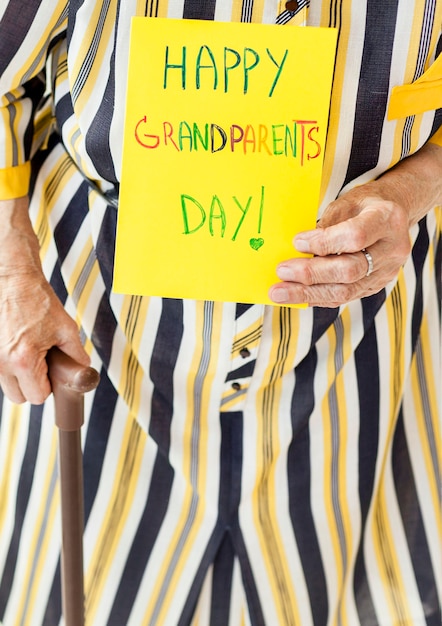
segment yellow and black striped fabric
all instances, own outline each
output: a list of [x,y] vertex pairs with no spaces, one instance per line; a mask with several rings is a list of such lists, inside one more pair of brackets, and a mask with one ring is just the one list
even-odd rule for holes
[[[276,23],[281,28],[312,26],[337,27],[339,37],[320,211],[344,190],[374,178],[430,140],[442,144],[442,110],[427,109],[425,92],[437,101],[442,75],[442,0],[301,0],[293,12],[276,0],[3,0],[0,6],[0,198],[31,194],[30,212],[41,244],[43,268],[66,308],[78,322],[94,365],[103,376],[98,390],[86,398],[86,421],[83,431],[85,478],[85,569],[87,625],[94,626],[208,626],[438,626],[441,618],[440,502],[441,212],[437,207],[410,231],[414,250],[395,281],[378,294],[336,309],[305,309],[123,296],[111,292],[114,241],[130,19],[134,15]],[[0,415],[0,621],[5,626],[52,626],[61,623],[59,568],[60,536],[58,479],[52,403],[15,406],[4,398]],[[417,83],[419,108],[388,119],[393,87]]]

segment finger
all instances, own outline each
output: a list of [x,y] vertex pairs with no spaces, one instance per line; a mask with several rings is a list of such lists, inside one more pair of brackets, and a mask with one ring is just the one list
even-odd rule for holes
[[[281,280],[308,285],[334,283],[342,283],[346,284],[358,281],[365,277],[369,268],[367,258],[362,251],[355,253],[320,257],[291,259],[280,264],[277,268],[277,275]],[[371,252],[365,252],[370,256],[373,267],[371,274],[376,266]]]
[[378,292],[383,287],[376,283],[372,283],[370,278],[364,278],[363,281],[347,284],[325,284],[308,286],[296,283],[285,282],[272,286],[269,291],[269,296],[271,300],[277,304],[306,304],[310,306],[325,306],[331,308],[337,307],[350,301],[371,295]]
[[21,390],[16,377],[8,375],[4,375],[0,377],[0,385],[5,395],[10,401],[15,403],[20,404],[26,401],[26,399]]
[[17,373],[17,380],[21,391],[26,401],[37,405],[43,403],[51,393],[51,386],[47,375],[48,371],[46,360],[46,353],[42,353],[34,366],[21,368]]
[[[365,198],[359,205],[360,212],[355,216],[349,217],[337,223],[325,227],[326,220],[321,220],[317,229],[300,233],[295,237],[294,246],[301,252],[309,252],[316,255],[323,256],[330,254],[339,254],[345,252],[355,252],[371,246],[378,241],[383,240],[394,241],[401,249],[401,253],[408,245],[408,219],[405,210],[394,203],[376,198]],[[340,199],[335,204],[344,203],[344,199]]]
[[385,235],[385,230],[380,230],[377,225],[372,225],[368,226],[364,223],[367,221],[359,216],[325,228],[320,228],[310,231],[306,231],[297,235],[294,240],[294,246],[300,252],[313,254],[317,256],[325,256],[337,254],[357,252],[364,248],[370,247]]

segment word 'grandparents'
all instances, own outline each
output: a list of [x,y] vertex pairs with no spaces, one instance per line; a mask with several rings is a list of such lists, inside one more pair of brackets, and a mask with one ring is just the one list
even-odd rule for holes
[[203,151],[215,153],[225,149],[232,152],[240,150],[245,154],[256,153],[266,153],[272,156],[284,156],[299,157],[301,166],[305,160],[316,159],[321,153],[321,146],[316,138],[319,128],[316,120],[293,120],[290,125],[281,123],[268,125],[262,124],[248,124],[244,125],[232,124],[226,128],[214,123],[208,123],[200,124],[196,122],[179,121],[174,124],[169,121],[160,122],[146,132],[148,124],[147,116],[143,116],[136,124],[134,133],[137,142],[146,149],[154,149],[163,147],[182,152]]

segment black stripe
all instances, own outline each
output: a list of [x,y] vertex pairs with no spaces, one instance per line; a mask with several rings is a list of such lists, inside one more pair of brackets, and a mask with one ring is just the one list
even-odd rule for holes
[[[213,562],[219,547],[221,545],[225,532],[221,524],[218,524],[214,530],[202,557],[201,561],[195,576],[194,576],[191,588],[188,597],[176,626],[190,626],[193,617],[200,593],[208,568]],[[215,623],[213,626],[217,626]]]
[[61,272],[59,263],[57,262],[54,267],[50,280],[50,283],[55,292],[62,303],[65,303],[68,296],[68,294]]
[[91,339],[105,367],[108,367],[110,361],[114,336],[117,325],[115,317],[110,305],[107,294],[104,293],[100,301],[97,312],[91,337]]
[[413,263],[416,277],[416,285],[415,296],[413,306],[412,319],[411,348],[414,351],[418,337],[420,331],[423,313],[423,275],[424,267],[427,257],[429,244],[429,240],[426,217],[419,222],[419,231],[418,236],[414,244],[412,252]]
[[243,453],[243,417],[242,412],[233,412],[224,412],[220,414],[221,431],[220,464],[219,493],[219,498],[218,509],[221,522],[228,526],[230,525],[232,514],[235,518],[237,509],[240,503]]
[[118,396],[103,367],[100,374],[100,383],[95,393],[87,427],[83,455],[84,479],[84,508],[85,522],[87,522],[90,513],[98,490],[109,435],[112,425],[115,408]]
[[183,14],[183,18],[188,19],[194,19],[213,20],[215,13],[216,0],[185,0]]
[[21,467],[17,490],[17,494],[14,523],[14,526],[1,580],[0,583],[0,619],[3,619],[5,609],[10,594],[17,565],[17,557],[21,541],[23,527],[34,477],[34,470],[40,442],[42,413],[42,406],[30,406],[30,412],[28,437]]
[[359,81],[356,106],[352,147],[348,169],[344,185],[376,166],[379,155],[380,140],[388,99],[391,58],[396,26],[398,0],[373,0],[367,3],[366,28],[360,75],[353,78]]
[[439,313],[439,318],[441,317],[442,295],[442,235],[439,233],[435,246],[436,250],[435,257],[435,273],[436,287],[438,295]]
[[73,107],[71,97],[69,93],[67,93],[58,100],[55,106],[55,113],[58,127],[62,128],[65,122],[72,119],[74,115]]
[[[442,125],[442,107],[438,109],[437,108],[436,112],[432,130],[431,133],[431,137]],[[435,58],[442,54],[442,34],[439,38],[438,44],[436,49]]]
[[[243,450],[243,412],[226,412],[220,414],[221,434],[219,492],[219,499],[218,506],[220,522],[225,528],[229,528],[232,516],[236,519],[241,497],[241,485]],[[231,537],[226,533],[215,558],[212,583],[211,624],[228,624],[231,592],[234,554]]]
[[78,11],[79,11],[83,4],[84,4],[85,0],[69,0],[69,4],[68,25],[67,32],[68,48],[69,48],[71,37],[73,32]]
[[183,319],[183,304],[181,300],[165,299],[162,302],[162,311],[150,364],[150,376],[154,387],[151,404],[151,417],[149,427],[149,434],[156,442],[164,455],[168,455],[170,444],[170,426],[174,411],[173,403],[174,391],[173,376],[182,340],[184,328]]
[[210,617],[210,625],[225,625],[229,624],[230,608],[230,600],[232,592],[233,580],[234,556],[234,551],[230,534],[226,532],[217,553],[213,564],[212,585],[212,593]]
[[239,378],[247,378],[252,377],[255,366],[256,360],[250,360],[245,364],[238,368],[234,370],[229,372],[226,378],[226,382],[228,381],[235,380]]
[[41,626],[52,626],[59,623],[62,616],[61,578],[60,563],[59,559],[54,575],[53,581],[48,599],[48,601]]
[[111,206],[107,206],[105,214],[102,221],[99,235],[96,244],[96,251],[97,257],[100,267],[101,274],[107,290],[109,294],[112,288],[113,274],[115,243],[117,212]]
[[241,21],[242,22],[250,23],[252,21],[254,4],[254,0],[242,0]]
[[372,501],[378,450],[380,389],[379,370],[375,365],[378,361],[377,338],[373,319],[376,308],[376,298],[368,298],[363,301],[364,309],[364,338],[356,349],[354,355],[358,386],[360,420],[359,425],[359,446],[358,450],[359,468],[359,498],[361,510],[361,532],[355,564],[353,586],[357,609],[361,624],[378,623],[366,572],[363,546],[369,508]]
[[146,0],[144,12],[144,15],[150,17],[157,17],[158,15],[159,4],[159,0]]
[[[441,626],[441,612],[438,597],[437,582],[433,568],[423,521],[407,444],[402,411],[401,411],[397,422],[392,451],[392,463],[395,488],[407,542],[413,565],[416,583],[419,591],[422,605],[425,609],[426,625]],[[413,446],[413,441],[408,443]]]
[[128,623],[135,599],[140,589],[142,579],[153,548],[155,544],[167,511],[174,475],[173,470],[165,456],[160,452],[156,457],[150,488],[141,519],[128,556],[118,589],[115,595],[107,626],[121,626]]
[[339,308],[313,307],[313,321],[312,338],[311,345],[314,346],[319,339],[334,322],[339,314]]
[[235,319],[237,319],[247,312],[251,307],[256,306],[252,304],[240,303],[236,303]]
[[309,595],[311,612],[315,626],[322,626],[327,623],[328,607],[327,587],[311,505],[310,495],[311,491],[311,472],[309,420],[315,405],[314,388],[314,375],[317,364],[317,351],[313,349],[295,369],[296,380],[291,407],[291,418],[293,434],[293,438],[288,450],[287,463],[287,470],[289,490],[289,512]]
[[58,253],[58,258],[61,265],[70,251],[70,250],[85,218],[88,213],[88,187],[86,183],[82,183],[72,197],[54,231],[54,238]]
[[19,44],[23,39],[23,34],[26,34],[30,29],[40,6],[42,0],[16,0],[13,2],[9,2],[3,15],[0,22],[0,74],[3,74],[5,70],[18,50]]
[[[259,595],[256,585],[252,568],[251,567],[244,538],[240,527],[238,515],[236,515],[235,520],[232,522],[230,530],[235,552],[239,560],[241,569],[242,581],[244,586],[251,623],[252,626],[264,626],[265,622]],[[218,626],[217,623],[212,626]]]
[[359,427],[359,497],[361,505],[361,513],[363,524],[366,519],[372,498],[378,449],[380,392],[380,382],[379,377],[377,340],[375,327],[373,322],[370,327],[366,328],[363,339],[355,351],[354,355],[358,387],[360,420]]

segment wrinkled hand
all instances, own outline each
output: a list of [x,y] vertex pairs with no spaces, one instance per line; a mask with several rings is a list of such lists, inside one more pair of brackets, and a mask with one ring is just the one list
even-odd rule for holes
[[[384,199],[379,195],[367,196],[363,186],[349,192],[329,205],[315,230],[300,233],[295,237],[294,244],[297,250],[315,255],[311,258],[295,258],[281,263],[277,269],[277,275],[283,282],[271,287],[270,296],[276,303],[307,303],[311,305],[333,307],[379,292],[391,279],[395,278],[410,252],[409,224],[407,211],[400,205]],[[368,262],[363,249],[369,252],[373,260],[373,272],[367,277]]]
[[[375,181],[359,186],[344,194],[326,208],[316,230],[300,233],[295,237],[294,244],[298,251],[314,254],[312,258],[295,258],[280,263],[277,269],[277,275],[283,282],[270,287],[269,296],[276,303],[305,303],[318,306],[334,307],[378,292],[394,279],[410,253],[411,246],[409,232],[410,227],[436,206],[442,206],[442,147],[434,143],[427,143],[416,153],[402,161]],[[367,277],[368,263],[362,249],[367,249],[373,260],[373,272]]]
[[89,358],[81,344],[77,325],[65,311],[62,305],[43,275],[39,259],[38,244],[29,221],[26,199],[22,199],[0,203],[2,218],[0,238],[0,384],[7,397],[14,402],[20,403],[26,400],[36,404],[42,403],[52,391],[47,374],[46,353],[52,346],[56,346],[82,364],[89,365]]

